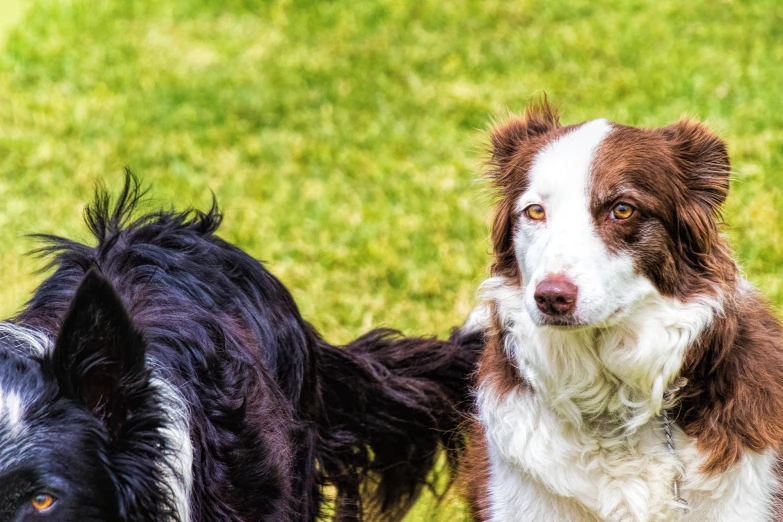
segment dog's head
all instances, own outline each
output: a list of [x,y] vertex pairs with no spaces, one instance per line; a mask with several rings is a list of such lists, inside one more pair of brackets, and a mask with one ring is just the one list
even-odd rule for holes
[[664,128],[644,129],[615,124],[602,119],[561,127],[557,113],[544,101],[492,130],[489,177],[501,197],[496,207],[492,235],[495,259],[492,271],[523,286],[525,309],[535,324],[565,327],[610,325],[654,293],[685,300],[692,295],[713,293],[717,287],[733,277],[731,253],[719,233],[720,209],[728,193],[730,166],[725,144],[700,123],[685,119]]
[[[165,444],[159,433],[160,419],[154,414],[156,397],[145,364],[145,351],[142,336],[134,327],[122,303],[108,281],[92,269],[82,281],[61,324],[61,328],[53,349],[44,336],[15,325],[5,324],[0,332],[0,521],[58,520],[67,521],[157,520],[156,513],[165,508],[166,500],[156,488],[160,469],[156,459]],[[148,509],[148,518],[138,511]]]

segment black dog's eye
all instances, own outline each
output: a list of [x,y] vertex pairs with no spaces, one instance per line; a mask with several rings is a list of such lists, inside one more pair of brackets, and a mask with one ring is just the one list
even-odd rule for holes
[[35,510],[40,512],[45,511],[52,507],[56,500],[53,496],[43,493],[39,493],[32,498],[30,502],[32,506]]
[[616,220],[624,220],[629,218],[634,214],[634,209],[631,205],[621,202],[614,206],[611,212],[611,217]]

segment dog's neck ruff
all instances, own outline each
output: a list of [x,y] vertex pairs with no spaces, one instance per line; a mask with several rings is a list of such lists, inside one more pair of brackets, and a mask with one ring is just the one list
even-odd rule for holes
[[[567,432],[582,433],[602,447],[615,448],[630,444],[649,431],[640,429],[660,421],[664,433],[659,432],[677,470],[684,465],[676,451],[672,434],[673,425],[667,413],[676,403],[676,392],[685,382],[678,378],[687,349],[696,342],[722,308],[721,294],[695,297],[686,302],[664,297],[654,290],[620,318],[599,328],[559,329],[534,325],[526,312],[520,287],[502,276],[487,279],[482,288],[486,304],[493,312],[492,327],[502,340],[502,350],[534,397],[534,404],[552,414]],[[688,504],[681,498],[679,489],[680,471],[674,471],[670,479],[672,506],[683,515],[688,512]],[[479,393],[480,403],[494,395],[480,383]],[[495,395],[491,402],[502,399]],[[660,429],[653,425],[654,433]]]
[[505,354],[516,367],[521,377],[536,393],[544,404],[574,428],[591,432],[598,436],[614,436],[621,433],[630,434],[659,416],[662,410],[673,406],[669,392],[680,371],[685,353],[711,323],[714,316],[723,309],[720,295],[695,297],[686,302],[664,297],[653,290],[633,308],[611,323],[598,328],[565,329],[535,326],[524,308],[522,288],[500,275],[484,281],[482,292],[485,301],[494,312],[497,329],[502,336]]

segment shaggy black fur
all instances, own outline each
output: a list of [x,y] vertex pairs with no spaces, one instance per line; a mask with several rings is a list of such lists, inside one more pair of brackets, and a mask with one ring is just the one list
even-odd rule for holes
[[[428,481],[441,445],[453,456],[462,442],[455,430],[469,404],[469,380],[482,340],[455,335],[452,341],[404,337],[391,330],[373,331],[342,348],[327,344],[301,316],[288,290],[257,261],[214,235],[222,218],[215,204],[208,212],[158,212],[131,220],[142,193],[130,172],[114,206],[103,189],[86,211],[86,220],[98,244],[94,247],[58,237],[43,236],[54,269],[13,323],[55,342],[37,351],[26,336],[10,331],[0,334],[0,520],[50,520],[161,521],[183,518],[178,483],[190,479],[189,514],[190,521],[312,521],[321,516],[325,486],[335,486],[335,519],[348,521],[376,517],[399,520]],[[177,460],[183,454],[160,429],[174,426],[186,418],[193,463],[180,477]],[[42,491],[58,499],[46,513],[31,510],[29,499]],[[16,425],[1,418],[10,396],[19,398],[21,419]]]

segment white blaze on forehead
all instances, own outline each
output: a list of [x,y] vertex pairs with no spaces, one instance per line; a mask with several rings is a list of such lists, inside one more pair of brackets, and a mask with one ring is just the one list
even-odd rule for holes
[[555,204],[565,200],[578,204],[587,209],[588,185],[591,166],[597,148],[612,129],[610,124],[604,118],[587,122],[544,147],[535,158],[529,173],[529,187],[518,203],[518,210],[522,210],[529,204],[538,198],[545,202],[552,199]]

